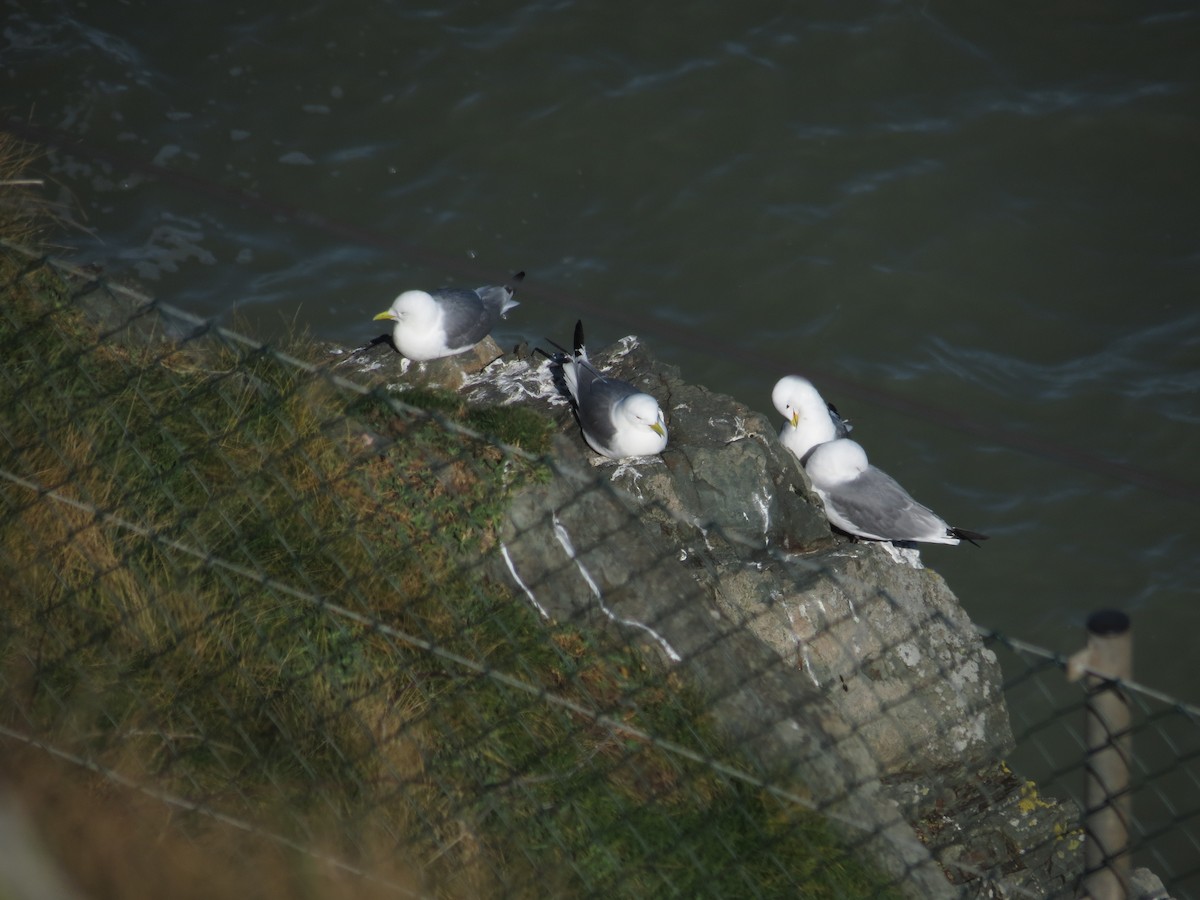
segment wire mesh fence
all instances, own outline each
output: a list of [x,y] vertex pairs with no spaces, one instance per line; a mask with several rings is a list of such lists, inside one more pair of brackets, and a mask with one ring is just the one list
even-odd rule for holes
[[[1074,896],[1084,871],[1081,810],[1083,688],[1064,679],[1064,658],[975,627],[911,551],[833,542],[789,457],[752,415],[678,383],[663,382],[673,419],[669,456],[644,465],[594,468],[578,448],[542,363],[513,359],[470,374],[464,390],[386,390],[387,377],[300,342],[289,353],[260,344],[70,267],[4,245],[0,342],[0,576],[4,585],[1,753],[17,785],[46,784],[46,765],[77,773],[83,792],[38,808],[72,876],[88,884],[77,837],[102,822],[101,857],[136,856],[147,839],[182,841],[207,897],[275,879],[279,895],[342,896]],[[1128,684],[1133,709],[1134,855],[1180,897],[1200,894],[1196,710]],[[152,800],[112,829],[109,790]],[[64,804],[85,808],[85,822],[53,837]],[[631,366],[637,349],[623,344],[608,363]],[[167,861],[157,883],[182,897]]]
[[[1132,751],[1128,764],[1133,804],[1130,846],[1138,865],[1147,866],[1161,878],[1174,897],[1193,897],[1200,894],[1200,837],[1196,831],[1200,812],[1200,709],[1142,685],[1128,682],[1120,685],[1131,714]],[[985,643],[999,654],[1006,676],[1005,691],[1017,745],[1010,760],[1023,771],[1037,777],[1038,789],[1047,795],[1073,797],[1080,809],[1084,809],[1082,773],[1087,767],[1084,725],[1088,699],[1085,690],[1065,677],[1069,659],[1033,644],[988,632]]]

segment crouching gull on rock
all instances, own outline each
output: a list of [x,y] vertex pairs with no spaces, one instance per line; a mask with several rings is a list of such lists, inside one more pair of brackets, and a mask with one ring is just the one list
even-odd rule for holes
[[780,433],[780,440],[803,464],[814,447],[819,444],[848,436],[852,429],[851,425],[838,414],[836,408],[824,401],[812,383],[803,377],[792,375],[780,379],[773,389],[772,400],[776,410],[787,419]]
[[515,287],[524,277],[524,271],[515,274],[509,284],[480,287],[476,289],[449,288],[432,291],[411,290],[400,293],[388,310],[375,316],[373,320],[390,320],[394,322],[393,333],[376,339],[371,345],[387,340],[401,354],[414,361],[427,361],[466,352],[486,337],[501,318],[518,303],[513,298]]
[[577,420],[588,445],[599,454],[612,459],[618,459],[659,454],[665,449],[668,439],[664,416],[655,398],[639,390],[628,382],[603,375],[589,362],[584,345],[583,325],[580,320],[575,326],[573,354],[560,353],[551,358],[561,369],[561,376]]
[[891,477],[868,462],[866,453],[857,442],[843,438],[820,444],[811,451],[805,467],[815,491],[823,502],[829,521],[839,529],[857,537],[894,542],[927,542],[957,544],[963,539],[977,545],[986,535],[949,526],[944,520],[916,501]]

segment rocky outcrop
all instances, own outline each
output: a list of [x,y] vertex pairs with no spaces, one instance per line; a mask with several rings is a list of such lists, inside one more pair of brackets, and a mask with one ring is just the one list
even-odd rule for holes
[[[552,479],[525,489],[512,503],[492,571],[549,620],[585,620],[614,630],[644,648],[647,658],[683,674],[708,697],[713,715],[759,777],[826,813],[915,896],[1072,896],[1082,868],[1079,816],[1072,807],[1042,796],[999,761],[1012,744],[996,659],[980,642],[963,610],[940,577],[922,567],[916,551],[890,551],[886,544],[850,543],[832,536],[804,472],[776,439],[777,425],[735,400],[683,382],[675,369],[651,361],[631,338],[592,358],[602,368],[642,385],[661,400],[672,440],[662,458],[595,465],[543,360],[505,356],[489,338],[468,354],[414,365],[381,346],[371,353],[330,348],[333,370],[402,390],[429,383],[461,391],[475,403],[526,403],[558,419]],[[160,319],[141,297],[118,288],[92,294],[88,315],[139,347],[210,328],[188,317]],[[1131,897],[1165,899],[1161,882],[1147,870],[1135,871]]]
[[545,367],[522,361],[498,366],[466,382],[467,397],[478,402],[536,402],[561,419],[568,446],[559,449],[559,459],[570,460],[592,480],[608,482],[629,498],[623,529],[643,542],[642,531],[665,545],[654,566],[669,560],[701,587],[718,615],[768,646],[790,670],[802,673],[812,688],[824,694],[869,748],[881,776],[982,763],[1010,750],[1011,740],[995,655],[983,647],[964,611],[939,575],[922,567],[917,550],[894,551],[889,544],[835,540],[801,466],[777,439],[777,427],[764,416],[729,398],[683,382],[673,368],[656,365],[631,341],[598,358],[599,364],[655,394],[668,415],[671,443],[661,458],[592,467],[564,405],[545,391]]
[[659,663],[681,672],[709,698],[715,718],[761,776],[823,810],[917,897],[984,895],[1020,889],[1047,896],[1074,885],[1080,866],[1074,810],[1045,799],[1029,804],[1027,786],[999,763],[1012,744],[998,665],[941,577],[921,565],[918,551],[877,543],[851,543],[832,534],[802,468],[778,440],[776,424],[735,400],[683,382],[676,370],[649,359],[631,338],[593,357],[598,366],[655,394],[668,418],[670,445],[661,457],[622,463],[602,462],[586,448],[542,358],[509,358],[488,364],[500,351],[484,345],[472,359],[438,362],[466,373],[448,380],[427,368],[410,368],[398,386],[420,381],[454,384],[474,403],[529,403],[559,420],[553,477],[518,494],[505,525],[495,575],[513,585],[544,618],[588,622],[617,630]]

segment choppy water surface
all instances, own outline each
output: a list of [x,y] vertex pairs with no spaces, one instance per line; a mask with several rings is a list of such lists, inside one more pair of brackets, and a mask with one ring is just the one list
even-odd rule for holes
[[75,235],[82,256],[141,279],[157,296],[206,316],[239,309],[266,331],[296,319],[318,336],[355,344],[378,333],[371,320],[404,287],[487,283],[521,267],[531,274],[500,340],[567,338],[581,315],[596,346],[634,332],[692,379],[770,412],[770,386],[790,370],[810,375],[853,421],[873,460],[954,524],[992,534],[987,546],[925,550],[977,622],[1064,652],[1077,648],[1088,611],[1118,605],[1135,615],[1138,679],[1200,702],[1192,655],[1199,611],[1200,257],[1200,13],[1190,1],[1129,4],[811,3],[781,14],[777,4],[692,3],[685,19],[635,3],[444,3],[424,8],[375,0],[254,4],[73,3],[50,1],[7,6],[0,52],[7,124],[54,148],[45,166],[92,233]]

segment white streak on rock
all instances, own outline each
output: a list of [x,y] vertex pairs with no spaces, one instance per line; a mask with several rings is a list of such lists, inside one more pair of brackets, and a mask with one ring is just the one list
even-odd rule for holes
[[530,399],[545,401],[553,405],[564,405],[568,402],[555,387],[549,359],[533,366],[528,360],[516,359],[507,361],[499,360],[493,362],[477,373],[465,374],[461,390],[471,399],[473,390],[485,386],[500,392],[503,396],[502,402],[508,404]]
[[770,528],[770,513],[769,513],[772,496],[768,489],[764,487],[761,493],[753,495],[752,500],[759,511],[762,519],[762,525],[764,538],[764,542],[769,543],[768,535]]
[[569,534],[555,513],[552,518],[556,538],[568,556],[574,563],[596,598],[602,601],[602,593],[590,573],[578,558]]
[[656,455],[636,457],[627,457],[617,460],[591,453],[590,464],[595,468],[614,467],[614,471],[610,479],[615,481],[619,477],[626,474],[633,474],[635,478],[640,478],[641,474],[636,467],[642,467],[656,465],[666,465],[660,456]]
[[678,662],[683,659],[664,638],[644,623],[619,617],[604,604],[602,594],[598,585],[577,555],[569,534],[555,514],[552,519],[556,538],[568,556],[575,564],[581,575],[595,596],[602,611],[611,620],[620,624],[644,630],[656,640],[672,661]]
[[704,540],[705,546],[710,552],[714,551],[714,548],[708,537],[708,530],[702,525],[698,519],[694,519],[693,524],[700,532]]
[[633,487],[637,489],[640,496],[641,492],[639,483],[642,476],[641,473],[636,466],[629,464],[626,460],[619,461],[610,478],[611,481],[616,482],[618,478],[628,474],[632,479]]
[[734,434],[723,442],[727,445],[754,436],[745,428],[745,420],[739,416],[735,416],[734,421]]
[[348,351],[340,347],[333,346],[328,348],[329,355],[341,358],[335,363],[335,367],[347,367],[356,372],[366,374],[383,368],[387,357],[378,354],[374,357],[361,353]]
[[809,676],[815,687],[820,688],[821,686],[819,680],[816,676],[812,665],[810,653],[807,644],[797,636],[797,640],[798,648],[804,670]]
[[920,557],[919,549],[915,547],[901,548],[888,541],[878,542],[889,556],[895,563],[908,566],[915,569],[924,569]]
[[501,553],[504,560],[509,571],[517,585],[521,588],[540,615],[544,618],[549,619],[550,617],[545,608],[541,606],[533,592],[524,582],[517,571],[505,544],[501,542],[500,547]]

